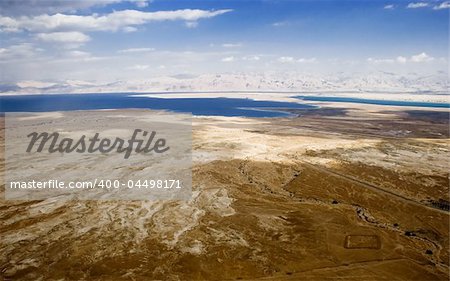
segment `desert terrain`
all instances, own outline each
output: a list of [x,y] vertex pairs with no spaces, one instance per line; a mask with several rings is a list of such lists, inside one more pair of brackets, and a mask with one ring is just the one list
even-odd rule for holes
[[[432,109],[367,105],[322,103],[320,109],[290,110],[297,117],[283,118],[198,117],[193,119],[193,196],[187,201],[69,201],[54,199],[35,201],[0,201],[0,280],[448,280],[449,272],[449,113],[447,109]],[[107,114],[145,116],[146,110],[115,110]],[[95,118],[102,112],[86,111],[79,118]]]

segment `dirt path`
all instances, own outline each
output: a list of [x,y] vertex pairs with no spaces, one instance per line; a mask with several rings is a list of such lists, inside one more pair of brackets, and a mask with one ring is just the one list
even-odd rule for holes
[[378,186],[372,184],[358,179],[351,176],[346,175],[333,171],[305,161],[301,161],[301,163],[313,169],[319,170],[321,172],[335,176],[352,182],[360,186],[371,190],[380,193],[384,194],[406,203],[412,204],[416,206],[424,208],[444,214],[450,215],[450,213],[446,211],[433,207],[403,196],[382,188]]

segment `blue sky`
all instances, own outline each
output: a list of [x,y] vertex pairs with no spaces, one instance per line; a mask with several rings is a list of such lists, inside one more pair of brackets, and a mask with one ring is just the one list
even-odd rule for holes
[[265,71],[334,72],[345,72],[383,70],[396,72],[417,71],[428,73],[447,70],[450,1],[265,1],[158,1],[87,0],[83,1],[27,0],[18,3],[5,1],[0,2],[0,57],[3,71],[1,81],[10,83],[25,80],[60,80],[71,79],[108,81],[162,75]]

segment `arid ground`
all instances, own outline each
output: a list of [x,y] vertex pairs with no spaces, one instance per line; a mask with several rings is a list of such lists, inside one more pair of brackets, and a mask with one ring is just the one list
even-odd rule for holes
[[[265,118],[195,117],[193,127],[193,196],[189,202],[169,201],[65,201],[49,199],[42,201],[0,201],[0,280],[359,280],[449,280],[449,110],[432,111],[415,108],[377,106],[325,105],[321,109],[292,111],[299,117],[285,118]],[[116,114],[137,116],[145,115],[146,111],[120,110]],[[86,112],[83,116],[93,118],[100,112]]]

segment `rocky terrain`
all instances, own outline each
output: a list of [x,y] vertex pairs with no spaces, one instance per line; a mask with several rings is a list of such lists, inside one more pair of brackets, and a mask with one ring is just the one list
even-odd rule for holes
[[[6,280],[449,280],[449,127],[447,111],[426,112],[418,109],[365,106],[350,108],[323,108],[312,110],[294,110],[298,117],[261,119],[213,117],[196,117],[193,126],[193,197],[188,201],[66,201],[55,198],[41,201],[0,201],[0,279]],[[136,111],[116,111],[118,115],[137,114]],[[95,112],[86,112],[85,116],[95,116]]]

